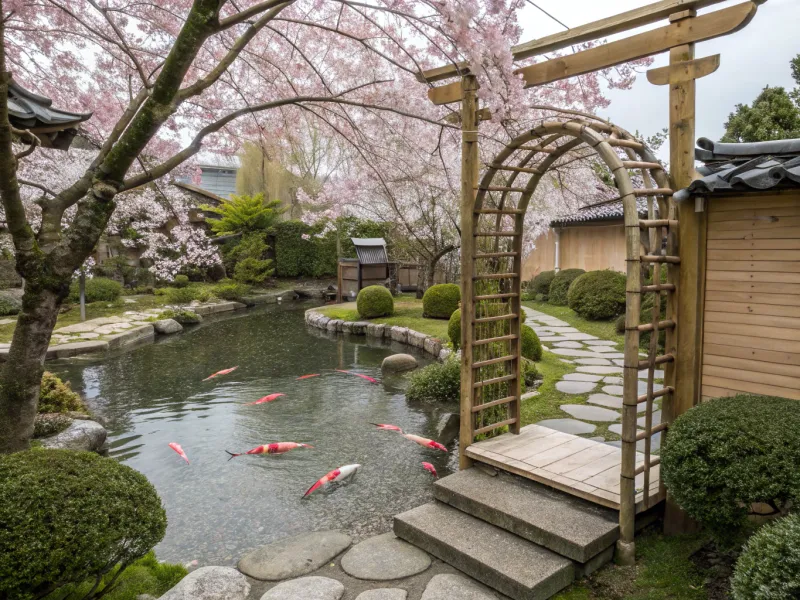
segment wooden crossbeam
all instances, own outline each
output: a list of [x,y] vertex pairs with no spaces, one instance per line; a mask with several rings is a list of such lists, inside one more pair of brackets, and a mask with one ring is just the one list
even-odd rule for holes
[[717,71],[720,65],[720,54],[687,61],[683,61],[664,67],[648,70],[646,74],[648,81],[655,85],[671,85],[676,83],[680,83],[704,77]]

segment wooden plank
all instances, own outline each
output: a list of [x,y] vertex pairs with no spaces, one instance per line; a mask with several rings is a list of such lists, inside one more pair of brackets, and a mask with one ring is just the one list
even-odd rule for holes
[[[800,260],[783,260],[767,261],[763,260],[759,261],[745,260],[709,260],[707,264],[708,271],[727,271],[768,273],[772,272],[787,273],[800,273]],[[780,259],[780,253],[776,256]]]
[[783,317],[800,318],[800,306],[787,306],[782,303],[776,305],[739,302],[728,302],[710,301],[707,299],[705,307],[706,315],[710,312],[739,313],[751,315],[767,315]]
[[713,223],[735,221],[768,220],[772,218],[787,217],[795,217],[800,216],[800,202],[796,205],[789,205],[781,207],[765,208],[754,208],[725,211],[720,211],[710,212],[709,217],[709,223]]
[[[708,334],[704,348],[704,354],[722,357],[732,357],[763,362],[767,362],[778,365],[800,366],[800,354],[780,349],[763,349],[755,348],[747,343],[747,338],[742,338],[738,336],[722,336],[714,334]],[[744,344],[740,343],[744,339]]]
[[545,467],[552,463],[566,458],[597,444],[597,442],[585,438],[573,437],[573,439],[565,443],[522,459],[526,463],[534,467]]
[[787,283],[789,284],[800,283],[800,273],[792,272],[777,272],[773,271],[765,272],[741,271],[722,271],[712,270],[711,265],[708,266],[707,277],[708,281],[739,282]]
[[564,458],[548,465],[546,470],[550,473],[561,475],[565,474],[587,464],[589,464],[608,455],[616,455],[616,460],[620,460],[621,453],[618,448],[597,442],[598,444],[579,452]]
[[715,333],[728,334],[734,331],[738,335],[750,336],[754,339],[759,338],[764,338],[777,341],[784,340],[795,341],[800,343],[800,331],[781,327],[769,327],[746,325],[737,325],[734,329],[728,323],[712,322],[706,322],[704,330],[708,333]]
[[[800,343],[790,340],[763,338],[756,338],[743,335],[728,333],[720,333],[707,331],[705,337],[708,343],[735,346],[742,348],[749,348],[767,350],[780,353],[786,353],[788,359],[789,355],[800,354]],[[730,327],[726,330],[730,331]]]
[[[614,453],[600,458],[589,463],[580,466],[572,470],[562,474],[572,479],[584,482],[588,479],[610,468],[621,464],[621,456]],[[549,467],[544,470],[550,470]]]
[[800,400],[800,390],[796,388],[787,388],[776,386],[767,385],[760,383],[755,383],[733,380],[711,376],[703,375],[703,384],[718,387],[726,388],[749,393],[763,395],[769,395]]
[[783,227],[774,229],[761,229],[755,230],[746,228],[741,230],[719,230],[709,231],[708,236],[710,240],[744,240],[767,239],[775,240],[778,239],[788,239],[793,240],[800,239],[800,227]]
[[706,285],[707,290],[718,291],[745,292],[757,292],[763,294],[775,293],[776,294],[800,294],[800,284],[786,283],[756,282],[728,281],[708,279]]
[[729,369],[739,369],[747,371],[754,371],[759,373],[779,375],[790,377],[800,378],[800,365],[788,365],[762,361],[752,360],[748,358],[739,358],[727,356],[718,356],[708,351],[709,345],[706,345],[707,349],[704,354],[704,365],[728,368]]
[[705,401],[709,400],[723,397],[727,397],[737,395],[737,391],[724,388],[714,387],[716,386],[703,385],[703,400]]
[[681,62],[664,67],[647,70],[646,74],[647,78],[650,83],[656,85],[666,85],[704,77],[717,71],[720,65],[720,54],[715,55],[689,61]]
[[[732,249],[727,250],[713,249],[709,245],[708,256],[708,261],[731,261],[754,262],[784,263],[800,261],[800,249],[795,251],[786,249],[742,250]],[[800,248],[800,240],[798,240],[798,248]]]
[[[799,400],[800,398],[800,378],[795,377],[735,368],[722,367],[714,365],[707,365],[704,369],[704,375],[712,376],[727,379],[787,388],[796,390]],[[751,369],[758,364],[751,364]]]
[[728,198],[710,199],[708,206],[708,210],[710,214],[737,212],[741,210],[754,209],[779,208],[795,206],[800,206],[800,200],[795,191],[789,191],[778,194],[774,193],[760,193],[756,195],[748,192],[747,196],[739,198]]
[[758,230],[756,231],[789,228],[795,228],[800,227],[800,217],[792,216],[787,217],[766,217],[758,219],[747,220],[721,221],[709,223],[709,232],[739,231],[744,230],[749,231]]
[[747,303],[793,307],[800,306],[800,296],[793,294],[761,293],[756,293],[725,290],[707,290],[706,295],[706,300],[709,301]]
[[526,459],[537,454],[568,443],[574,439],[574,435],[558,432],[555,434],[541,438],[512,449],[503,450],[503,455],[513,459],[528,462]]
[[775,316],[735,313],[731,313],[711,311],[706,306],[705,319],[706,324],[712,322],[727,324],[740,324],[757,326],[796,329],[800,329],[800,318],[795,318],[780,316]]
[[[759,251],[760,250],[800,250],[800,237],[793,239],[767,239],[733,240],[723,239],[713,240],[709,240],[708,245],[709,250],[724,250],[728,251],[749,250]],[[795,260],[795,258],[790,258],[787,260]],[[789,256],[795,257],[794,253]],[[783,255],[782,251],[779,255]]]

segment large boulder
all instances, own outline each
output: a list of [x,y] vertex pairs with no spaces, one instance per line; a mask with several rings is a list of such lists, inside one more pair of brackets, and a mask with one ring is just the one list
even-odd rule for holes
[[168,318],[159,320],[153,323],[153,326],[157,334],[167,335],[181,332],[183,329],[182,325],[173,319]]
[[89,420],[76,420],[71,423],[69,427],[60,433],[54,436],[43,438],[40,441],[43,447],[49,448],[88,451],[97,452],[102,448],[106,440],[107,432],[105,428],[97,422]]
[[381,368],[383,375],[403,372],[416,369],[418,365],[417,359],[410,354],[395,354],[387,357],[383,360]]
[[245,576],[235,569],[228,567],[210,566],[200,568],[189,574],[174,587],[161,597],[160,600],[246,600],[250,591],[250,585]]
[[279,581],[285,579],[294,578],[307,574],[319,568],[349,547],[352,539],[341,531],[327,531],[311,532],[280,540],[252,551],[243,557],[238,564],[238,569],[243,573],[258,580]]

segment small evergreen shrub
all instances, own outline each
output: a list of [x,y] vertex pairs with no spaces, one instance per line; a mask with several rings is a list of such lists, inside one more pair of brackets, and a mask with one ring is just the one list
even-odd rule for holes
[[360,317],[368,319],[391,315],[394,311],[393,299],[391,293],[387,288],[377,285],[373,285],[362,289],[357,296],[357,310]]
[[123,569],[145,554],[163,538],[166,528],[166,515],[156,490],[143,475],[118,461],[88,452],[38,449],[0,456],[0,598],[32,600],[64,586],[103,576],[119,565]]
[[522,366],[523,364],[523,392],[530,388],[532,388],[537,380],[541,378],[536,365],[534,362],[523,357]]
[[[114,302],[120,297],[123,291],[123,285],[114,280],[102,277],[94,277],[85,281],[85,294],[87,303],[96,302]],[[71,283],[69,298],[70,302],[80,302],[79,280],[76,280]]]
[[224,300],[231,301],[241,302],[243,298],[249,294],[251,290],[250,286],[240,283],[221,283],[214,286],[213,291],[214,295]]
[[21,311],[22,305],[21,300],[17,297],[7,292],[0,292],[0,316],[5,316],[16,315]]
[[189,279],[187,275],[183,274],[179,274],[174,277],[173,282],[173,287],[180,288],[186,288],[189,284]]
[[581,316],[589,320],[605,320],[613,318],[624,312],[626,301],[625,289],[626,285],[626,278],[623,274],[609,270],[587,272],[573,281],[568,290],[568,306]]
[[461,336],[461,309],[456,309],[451,316],[448,325],[448,336],[454,349],[457,350],[460,348]]
[[568,302],[568,290],[573,281],[586,272],[584,269],[565,269],[558,272],[553,279],[548,293],[550,303],[555,305],[566,306]]
[[88,409],[78,394],[71,389],[69,382],[64,382],[58,377],[52,373],[45,371],[42,377],[38,407],[38,413],[56,413],[79,412],[86,413]]
[[436,403],[455,403],[460,402],[460,362],[454,357],[449,357],[446,361],[431,364],[418,371],[413,372],[410,377],[410,383],[406,392],[406,396],[409,401]]
[[543,271],[534,277],[529,286],[529,289],[535,296],[542,295],[541,301],[547,301],[549,297],[549,291],[556,274],[554,270],[549,271]]
[[160,313],[158,317],[159,320],[164,319],[172,319],[181,324],[182,325],[188,325],[200,323],[203,320],[201,316],[193,311],[187,310],[178,310],[170,309]]
[[234,271],[234,280],[241,284],[254,285],[261,284],[275,272],[272,266],[273,261],[268,259],[263,260],[251,257],[248,257],[237,262]]
[[168,304],[181,305],[189,304],[193,301],[206,302],[211,299],[211,292],[206,288],[199,286],[189,286],[184,288],[178,288],[172,287],[164,288],[164,293],[165,299]]
[[738,559],[731,582],[731,592],[734,600],[792,600],[800,598],[800,514],[792,514],[764,526],[750,538]]
[[690,516],[708,527],[721,538],[728,538],[740,529],[751,505],[757,501],[784,508],[789,502],[800,500],[800,417],[797,400],[743,394],[733,397],[715,399],[696,406],[677,418],[670,429],[668,443],[661,449],[662,477],[675,500]]
[[542,346],[538,336],[530,326],[523,324],[521,328],[522,346],[521,352],[523,357],[529,360],[536,362],[540,361],[542,357]]
[[626,330],[626,318],[624,314],[619,316],[615,322],[615,331],[619,334],[624,334]]
[[454,311],[458,309],[461,297],[459,285],[453,284],[439,284],[432,286],[425,291],[423,298],[423,316],[429,318],[449,319]]

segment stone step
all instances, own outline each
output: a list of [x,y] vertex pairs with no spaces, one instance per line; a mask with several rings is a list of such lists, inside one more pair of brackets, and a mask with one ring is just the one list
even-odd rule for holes
[[438,500],[573,560],[584,564],[616,543],[619,534],[618,512],[583,500],[511,474],[500,472],[494,477],[480,469],[472,468],[461,471],[437,481],[434,486],[434,497]]
[[572,583],[576,576],[577,569],[572,561],[497,527],[435,500],[394,517],[394,531],[396,535],[437,557],[475,579],[515,600],[546,600]]

